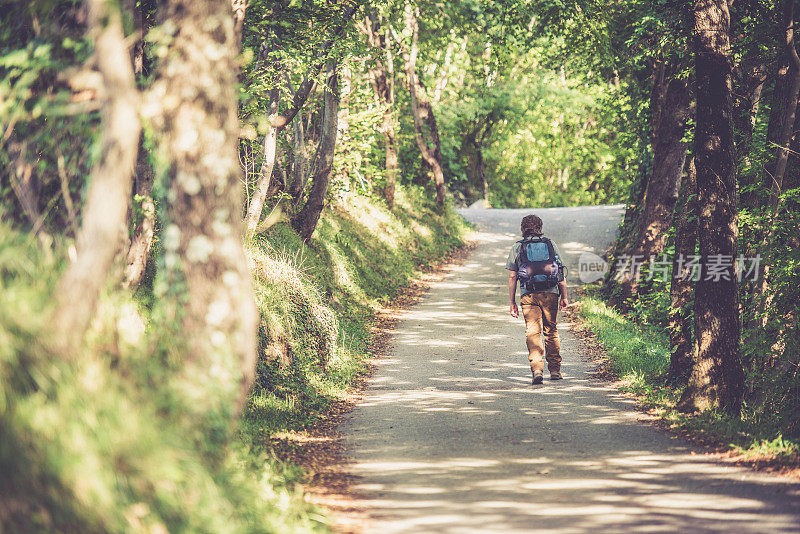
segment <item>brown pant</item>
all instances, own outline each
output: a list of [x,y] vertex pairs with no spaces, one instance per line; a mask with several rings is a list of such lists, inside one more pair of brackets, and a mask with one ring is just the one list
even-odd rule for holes
[[[526,322],[526,335],[530,366],[533,372],[542,372],[544,368],[543,359],[545,352],[549,373],[560,373],[561,360],[560,353],[560,341],[557,329],[557,317],[559,301],[559,295],[555,293],[535,292],[522,296],[521,301],[522,312]],[[541,338],[544,333],[544,344]]]

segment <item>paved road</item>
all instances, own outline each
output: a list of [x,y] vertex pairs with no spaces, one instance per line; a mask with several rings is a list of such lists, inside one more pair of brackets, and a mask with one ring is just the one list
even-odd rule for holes
[[[366,508],[371,512],[371,531],[378,533],[592,532],[800,532],[800,485],[784,479],[756,474],[748,470],[724,465],[702,455],[692,455],[687,444],[639,421],[631,401],[589,375],[593,366],[580,354],[578,340],[561,324],[564,381],[531,386],[522,321],[508,316],[504,262],[525,210],[464,210],[463,215],[478,225],[480,244],[467,261],[434,286],[426,298],[402,317],[389,355],[380,362],[362,401],[341,427]],[[539,209],[546,233],[556,241],[572,273],[577,273],[577,258],[582,251],[602,251],[612,241],[623,210],[618,205],[597,207]]]

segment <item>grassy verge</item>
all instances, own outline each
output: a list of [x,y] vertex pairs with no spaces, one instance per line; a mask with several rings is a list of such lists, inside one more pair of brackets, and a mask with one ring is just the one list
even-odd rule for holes
[[256,385],[244,415],[242,429],[245,440],[257,444],[280,431],[298,431],[312,426],[322,418],[333,403],[344,399],[367,369],[368,347],[377,312],[425,266],[442,258],[462,243],[467,224],[450,209],[442,211],[413,189],[398,191],[395,210],[390,211],[377,202],[358,196],[346,197],[327,210],[313,240],[305,245],[287,225],[280,225],[251,245],[250,256],[254,266],[258,307],[261,311],[260,352]]
[[[316,510],[304,501],[294,484],[298,474],[225,434],[226,421],[220,422],[221,435],[208,435],[198,430],[198,423],[185,416],[186,395],[170,385],[180,370],[159,323],[148,321],[147,310],[128,293],[111,288],[102,298],[85,347],[71,362],[49,348],[47,324],[55,284],[62,266],[30,237],[0,225],[0,474],[0,531],[33,533],[44,532],[85,533],[115,532],[280,533],[323,531],[325,527]],[[198,383],[200,389],[210,384]]]
[[581,323],[594,334],[607,353],[610,369],[622,382],[621,389],[637,395],[643,408],[656,415],[672,429],[734,453],[743,460],[761,463],[796,466],[800,463],[800,444],[795,440],[785,439],[769,414],[761,413],[745,404],[740,417],[732,417],[724,413],[713,411],[692,415],[677,412],[676,405],[682,391],[682,386],[670,384],[667,378],[670,350],[668,333],[662,328],[634,323],[601,300],[591,289],[580,301],[575,311]]

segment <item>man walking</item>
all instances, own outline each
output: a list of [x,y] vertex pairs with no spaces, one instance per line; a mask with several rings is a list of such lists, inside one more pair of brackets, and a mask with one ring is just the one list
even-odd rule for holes
[[526,324],[526,336],[530,364],[533,375],[532,384],[539,384],[543,382],[543,358],[545,354],[551,381],[562,379],[561,371],[560,341],[557,329],[557,315],[559,308],[568,306],[564,268],[554,243],[542,234],[542,220],[534,214],[522,218],[521,229],[523,239],[515,243],[510,252],[506,266],[509,271],[509,282],[510,312],[512,317],[517,318],[519,313],[516,301],[516,286],[520,284],[522,294],[520,303]]

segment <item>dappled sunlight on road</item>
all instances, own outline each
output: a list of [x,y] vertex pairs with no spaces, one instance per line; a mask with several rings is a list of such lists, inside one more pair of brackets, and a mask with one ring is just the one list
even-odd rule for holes
[[[466,214],[478,226],[480,244],[466,263],[453,269],[444,281],[434,284],[429,295],[402,317],[394,332],[392,351],[380,362],[360,404],[342,427],[364,505],[370,510],[374,532],[447,533],[496,532],[678,532],[683,531],[800,532],[797,485],[720,464],[707,456],[691,454],[688,445],[638,421],[632,400],[589,376],[592,369],[582,356],[578,340],[561,324],[564,380],[532,387],[522,320],[509,317],[505,260],[526,210],[484,210]],[[622,209],[617,207],[535,210],[543,218],[545,232],[555,240],[576,280],[578,255],[587,251],[601,253],[612,240]]]
[[[592,460],[571,460],[572,451],[527,458],[521,456],[496,458],[448,456],[445,451],[410,458],[397,449],[395,457],[356,463],[351,470],[366,481],[355,488],[369,496],[364,504],[375,509],[381,532],[476,532],[481,531],[506,532],[535,530],[546,525],[550,532],[585,532],[598,528],[626,531],[680,532],[717,531],[722,522],[731,532],[759,532],[794,531],[796,518],[787,512],[786,499],[792,498],[778,482],[773,489],[763,480],[732,482],[730,474],[716,463],[697,456],[674,454],[658,455],[646,450],[629,449],[598,456]],[[775,528],[764,529],[764,514],[768,514],[767,523]],[[746,497],[766,493],[767,497]]]
[[[769,514],[771,524],[789,529],[793,518],[766,500],[739,496],[751,490],[764,490],[763,482],[731,486],[716,464],[685,456],[651,454],[646,451],[621,451],[618,458],[600,457],[593,461],[572,461],[545,456],[527,459],[511,458],[441,457],[359,463],[353,470],[369,481],[356,488],[372,496],[365,504],[379,510],[378,521],[384,512],[393,519],[391,524],[381,522],[381,531],[433,532],[508,531],[530,531],[544,525],[554,532],[584,532],[598,528],[633,531],[714,531],[723,521],[732,532],[767,532],[759,526],[762,514]],[[687,476],[696,478],[687,492]],[[395,483],[398,479],[417,482]]]

